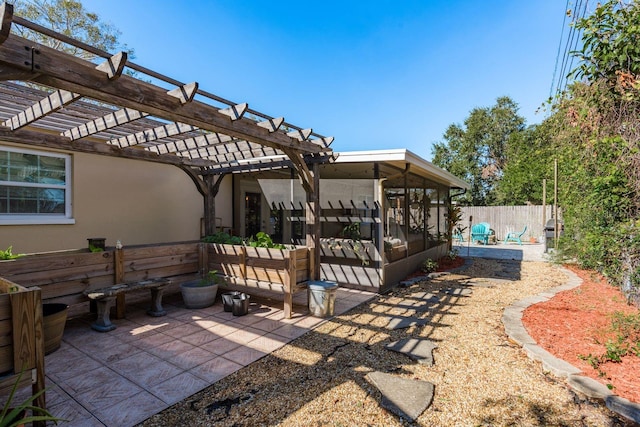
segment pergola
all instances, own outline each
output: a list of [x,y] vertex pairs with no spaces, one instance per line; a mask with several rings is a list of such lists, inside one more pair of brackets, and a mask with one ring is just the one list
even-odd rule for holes
[[[330,145],[333,139],[287,123],[282,116],[275,118],[250,109],[246,103],[237,104],[202,90],[196,82],[185,84],[128,61],[126,52],[111,54],[50,30],[13,14],[13,5],[4,2],[0,8],[0,140],[34,146],[162,163],[177,166],[189,175],[204,198],[205,234],[215,233],[215,197],[223,177],[228,174],[285,168],[292,168],[300,179],[307,194],[307,246],[319,248],[319,179],[318,164],[332,160],[333,154]],[[103,62],[95,63],[71,54],[36,43],[11,32],[12,25],[18,25],[93,54]],[[315,250],[315,279],[318,274],[320,252]]]

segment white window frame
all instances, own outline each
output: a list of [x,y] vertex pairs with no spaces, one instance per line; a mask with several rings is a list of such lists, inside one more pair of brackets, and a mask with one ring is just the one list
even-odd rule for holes
[[[0,212],[0,225],[38,225],[61,224],[75,224],[75,220],[72,216],[72,182],[71,178],[72,168],[71,155],[67,154],[53,152],[24,149],[8,146],[0,145],[0,151],[12,152],[35,155],[46,157],[62,158],[65,162],[65,182],[64,186],[65,200],[65,214],[4,214]],[[15,184],[18,186],[34,186],[32,185],[25,185],[21,182]],[[6,185],[7,181],[0,181],[0,185]]]

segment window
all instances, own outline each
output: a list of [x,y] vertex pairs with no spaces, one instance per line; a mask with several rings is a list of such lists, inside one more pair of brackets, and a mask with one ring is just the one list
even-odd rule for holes
[[74,223],[71,214],[71,198],[70,171],[71,159],[69,155],[23,150],[4,147],[0,147],[0,224],[39,224]]

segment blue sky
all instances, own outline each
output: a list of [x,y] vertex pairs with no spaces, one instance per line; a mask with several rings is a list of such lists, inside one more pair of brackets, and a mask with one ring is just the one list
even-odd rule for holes
[[251,108],[273,116],[284,116],[288,122],[336,138],[332,146],[337,151],[407,148],[430,161],[432,143],[440,141],[449,124],[463,122],[473,108],[491,106],[499,96],[509,96],[521,106],[519,111],[529,124],[539,123],[545,115],[535,112],[549,95],[565,11],[565,2],[557,0],[481,0],[312,1],[250,1],[82,0],[85,7],[122,31],[119,40],[135,50],[134,62],[183,82],[197,81],[202,89],[238,103],[247,102]]

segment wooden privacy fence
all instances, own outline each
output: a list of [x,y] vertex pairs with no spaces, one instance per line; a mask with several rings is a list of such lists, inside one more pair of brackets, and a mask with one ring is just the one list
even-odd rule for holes
[[526,225],[528,230],[522,238],[527,240],[531,237],[534,237],[540,241],[540,237],[544,235],[544,229],[543,212],[546,212],[546,221],[551,219],[553,210],[551,204],[545,207],[538,205],[528,205],[524,206],[486,206],[476,207],[465,206],[461,207],[462,215],[461,227],[468,227],[462,235],[468,240],[470,226],[468,221],[471,215],[473,218],[472,224],[477,224],[483,222],[489,223],[491,228],[495,231],[496,235],[499,240],[503,240],[509,232],[517,232],[522,231]]
[[[205,244],[198,242],[188,242],[112,249],[93,253],[86,250],[67,251],[28,255],[14,260],[0,261],[0,276],[27,288],[37,287],[41,289],[43,302],[64,303],[85,310],[80,304],[89,304],[85,292],[108,287],[121,283],[161,278],[173,279],[171,288],[177,291],[179,283],[200,277],[204,272],[214,269],[224,274],[225,280],[230,284],[258,287],[283,292],[285,296],[303,286],[309,278],[311,264],[308,247],[282,250],[228,245]],[[124,315],[124,293],[118,307],[118,318]]]

